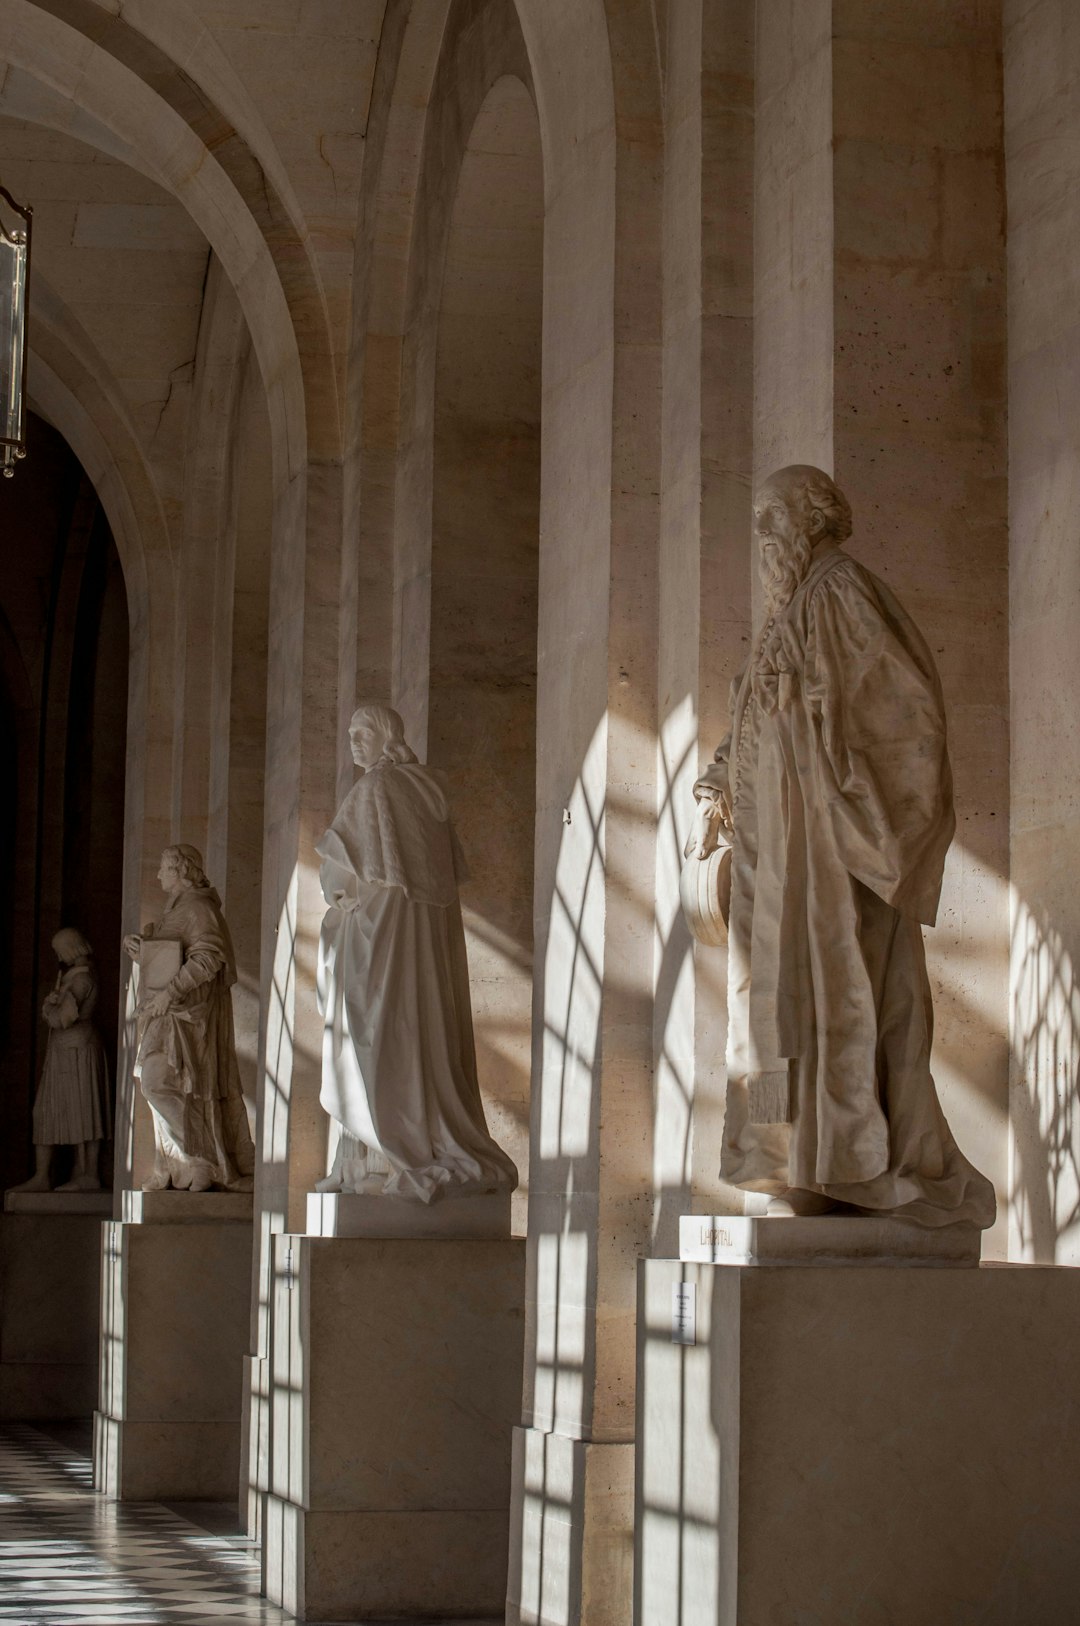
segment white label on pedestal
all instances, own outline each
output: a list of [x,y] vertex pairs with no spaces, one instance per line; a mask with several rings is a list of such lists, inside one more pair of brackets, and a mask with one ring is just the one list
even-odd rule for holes
[[674,1344],[691,1345],[696,1344],[696,1284],[682,1282],[672,1284],[672,1329],[671,1340]]

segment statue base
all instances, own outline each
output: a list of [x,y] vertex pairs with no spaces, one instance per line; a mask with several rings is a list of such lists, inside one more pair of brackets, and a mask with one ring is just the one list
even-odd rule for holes
[[933,1268],[977,1267],[980,1260],[982,1233],[971,1225],[953,1225],[932,1229],[888,1216],[825,1215],[811,1218],[683,1215],[680,1219],[680,1259],[743,1266],[760,1265],[910,1267]]
[[992,1264],[979,1269],[895,1268],[781,1268],[653,1260],[639,1265],[635,1626],[757,1626],[798,1620],[808,1626],[889,1620],[919,1626],[970,1619],[991,1626],[1070,1620],[1080,1585],[1080,1416],[1069,1404],[1080,1332],[1080,1270]]
[[66,1192],[56,1190],[29,1192],[14,1189],[5,1191],[3,1209],[5,1214],[36,1215],[93,1216],[99,1219],[112,1217],[113,1209],[113,1193],[109,1190]]
[[201,1192],[167,1189],[160,1191],[127,1190],[122,1193],[121,1217],[127,1223],[181,1224],[213,1222],[220,1223],[234,1222],[251,1224],[253,1213],[253,1196],[251,1192],[206,1191]]
[[502,1617],[506,1595],[512,1429],[521,1412],[525,1244],[522,1239],[386,1239],[285,1235],[274,1237],[267,1480],[274,1489],[263,1501],[262,1538],[264,1591],[298,1619],[353,1621],[390,1617]]
[[94,1487],[116,1500],[236,1500],[239,1471],[243,1361],[249,1345],[252,1254],[251,1195],[241,1194],[247,1214],[235,1214],[236,1194],[169,1192],[124,1194],[123,1212],[134,1217],[106,1223],[103,1234],[100,1398],[94,1417]]
[[0,1308],[0,1420],[88,1417],[94,1408],[98,1387],[101,1221],[112,1214],[113,1196],[109,1191],[71,1193],[10,1191],[5,1194],[3,1216],[0,1220],[0,1278],[4,1283]]
[[510,1234],[511,1193],[449,1198],[426,1204],[397,1197],[357,1193],[308,1193],[306,1229],[308,1235],[327,1237],[412,1238],[508,1238]]

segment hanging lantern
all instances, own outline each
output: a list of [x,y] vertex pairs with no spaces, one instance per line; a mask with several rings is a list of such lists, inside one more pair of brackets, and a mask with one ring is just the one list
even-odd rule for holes
[[26,456],[25,372],[27,303],[32,219],[32,208],[19,206],[5,188],[0,185],[0,466],[5,477],[13,476],[15,461]]

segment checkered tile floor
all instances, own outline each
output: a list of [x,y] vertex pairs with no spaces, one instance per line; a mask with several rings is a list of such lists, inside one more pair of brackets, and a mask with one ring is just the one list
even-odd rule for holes
[[[259,1596],[259,1556],[256,1544],[234,1531],[233,1511],[218,1504],[116,1504],[93,1492],[89,1429],[73,1425],[45,1425],[49,1432],[22,1424],[0,1425],[0,1625],[23,1626],[286,1626],[295,1619]],[[460,1620],[427,1626],[498,1626],[502,1623]]]
[[206,1517],[207,1529],[171,1509],[153,1504],[115,1504],[93,1493],[90,1461],[82,1451],[25,1424],[0,1429],[0,1622],[28,1626],[246,1626],[277,1626],[293,1619],[259,1597],[259,1550],[244,1536],[221,1533],[220,1509],[191,1508],[193,1515]]

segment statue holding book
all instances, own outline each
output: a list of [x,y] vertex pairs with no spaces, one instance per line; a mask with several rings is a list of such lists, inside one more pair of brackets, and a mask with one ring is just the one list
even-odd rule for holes
[[189,845],[166,847],[157,876],[168,901],[159,919],[124,939],[124,949],[139,965],[137,1074],[155,1124],[155,1165],[143,1189],[251,1189],[254,1154],[236,1058],[231,993],[236,978],[235,955],[219,898],[203,871],[201,854]]

